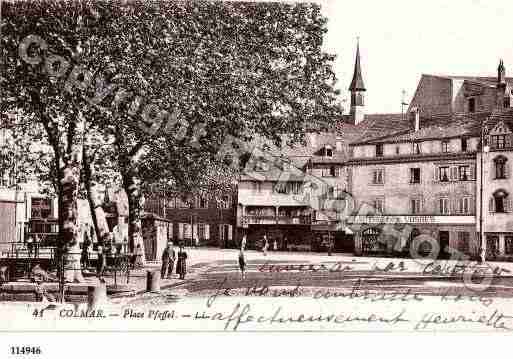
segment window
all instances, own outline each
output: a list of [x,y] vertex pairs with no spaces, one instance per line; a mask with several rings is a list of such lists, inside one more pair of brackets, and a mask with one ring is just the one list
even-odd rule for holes
[[469,242],[470,236],[469,232],[458,232],[458,250],[462,253],[469,253]]
[[335,166],[331,166],[329,169],[330,176],[331,176],[335,177],[336,175],[336,170]]
[[462,152],[466,152],[467,150],[467,139],[465,138],[461,138],[461,150]]
[[206,198],[204,197],[199,197],[197,201],[197,208],[204,209],[208,208],[208,202]]
[[470,172],[470,166],[466,165],[462,166],[460,166],[458,167],[459,179],[461,181],[466,181],[471,179]]
[[[225,195],[221,197],[222,198],[218,201],[218,205],[220,209],[227,209],[231,208],[232,204],[230,195]],[[257,183],[260,185],[260,182],[254,182]]]
[[208,240],[209,238],[209,225],[204,223],[198,223],[197,228],[197,234],[199,239],[202,240]]
[[441,144],[441,148],[443,153],[445,153],[449,152],[449,141],[442,141]]
[[325,147],[325,156],[327,157],[331,157],[333,156],[333,152],[332,148],[328,147]]
[[504,108],[509,108],[510,106],[510,97],[508,96],[509,97],[504,97],[504,101],[503,104]]
[[401,147],[397,146],[395,148],[395,152],[398,156],[400,153],[400,148]]
[[376,144],[376,157],[382,157],[383,155],[383,144]]
[[472,198],[470,197],[463,197],[458,200],[458,212],[462,214],[470,214],[472,211]]
[[447,198],[440,198],[439,201],[439,212],[442,214],[449,214],[449,199]]
[[296,194],[300,194],[301,192],[302,183],[300,182],[290,182],[287,184],[288,188],[288,193]]
[[501,189],[493,193],[493,197],[490,201],[490,211],[496,213],[505,213],[509,211],[509,204],[508,193],[505,191]]
[[40,219],[49,217],[51,213],[51,203],[50,199],[46,198],[32,198],[31,203],[31,218],[36,218]]
[[513,236],[509,235],[506,235],[505,238],[505,254],[509,254],[509,255],[513,254]]
[[445,166],[444,167],[440,167],[438,168],[439,172],[438,177],[441,182],[448,182],[450,177],[449,172],[449,167]]
[[413,214],[417,214],[421,213],[421,200],[417,198],[413,199],[412,198],[410,202],[411,208],[411,213]]
[[286,194],[287,192],[287,184],[284,182],[277,182],[274,187],[274,189],[275,193],[280,194]]
[[505,135],[492,135],[491,138],[491,143],[492,147],[497,149],[501,149],[505,148]]
[[499,156],[495,158],[494,157],[495,175],[495,179],[505,179],[506,177],[506,166],[507,158],[503,156]]
[[410,168],[410,183],[415,184],[417,184],[421,182],[421,175],[420,168]]
[[380,213],[384,213],[384,199],[380,198],[378,198],[373,201],[373,206],[376,212]]
[[344,199],[345,196],[344,195],[345,193],[343,188],[338,186],[337,185],[334,189],[334,198],[337,199]]
[[373,170],[372,175],[372,183],[375,184],[384,184],[384,170],[382,169],[376,169],[378,170]]
[[334,187],[330,186],[327,189],[327,198],[329,199],[333,199],[334,197],[334,191],[335,193]]
[[468,112],[472,112],[471,113],[475,112],[476,108],[476,103],[475,98],[469,98],[468,101]]
[[413,154],[421,154],[421,150],[420,143],[416,142],[414,143],[413,144],[413,148],[412,150]]

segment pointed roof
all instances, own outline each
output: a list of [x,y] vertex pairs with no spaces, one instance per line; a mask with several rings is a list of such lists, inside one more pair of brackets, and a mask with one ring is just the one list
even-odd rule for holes
[[357,44],[356,57],[354,71],[353,78],[351,82],[351,84],[349,88],[350,91],[366,91],[361,72],[360,62],[359,41],[358,39]]

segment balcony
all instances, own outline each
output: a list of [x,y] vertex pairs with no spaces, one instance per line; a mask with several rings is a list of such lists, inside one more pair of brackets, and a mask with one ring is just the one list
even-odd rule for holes
[[256,215],[252,216],[242,216],[242,226],[253,225],[306,225],[311,225],[311,215],[293,216],[295,217],[287,216],[261,216]]

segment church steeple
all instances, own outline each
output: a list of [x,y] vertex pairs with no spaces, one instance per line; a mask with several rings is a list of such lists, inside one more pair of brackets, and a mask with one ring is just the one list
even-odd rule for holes
[[364,92],[366,91],[361,72],[359,42],[358,38],[357,43],[356,56],[353,77],[349,89],[351,93],[350,118],[352,123],[356,125],[364,120]]
[[359,38],[357,41],[357,46],[355,63],[353,76],[351,84],[349,88],[350,91],[366,91],[361,72],[360,58],[359,45]]

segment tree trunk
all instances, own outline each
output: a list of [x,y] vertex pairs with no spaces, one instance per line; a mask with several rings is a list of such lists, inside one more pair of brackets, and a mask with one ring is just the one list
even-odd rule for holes
[[59,231],[60,235],[59,246],[60,255],[62,256],[64,280],[67,282],[83,282],[84,279],[82,275],[80,262],[81,252],[79,244],[78,200],[80,169],[79,163],[73,162],[69,159],[67,159],[61,173],[61,177],[59,189]]
[[129,251],[134,253],[138,245],[140,245],[140,250],[142,254],[143,265],[145,265],[145,253],[142,232],[142,219],[144,200],[140,186],[140,181],[135,172],[133,171],[128,171],[128,173],[123,175],[123,186],[128,198],[129,213],[128,220],[128,237]]
[[82,159],[84,175],[84,180],[87,193],[87,197],[90,209],[92,219],[97,239],[100,244],[103,244],[105,237],[109,233],[109,229],[104,210],[102,207],[102,201],[99,197],[96,186],[93,184],[92,177],[92,172],[90,160],[84,147],[84,154]]

